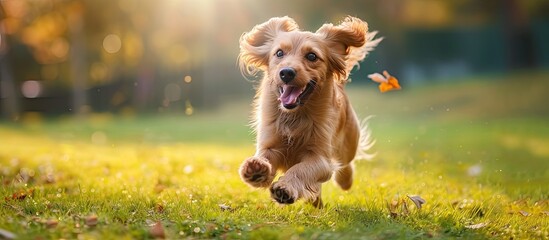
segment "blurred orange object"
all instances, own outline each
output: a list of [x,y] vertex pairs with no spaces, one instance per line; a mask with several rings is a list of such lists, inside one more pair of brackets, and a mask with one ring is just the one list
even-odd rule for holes
[[381,92],[385,92],[393,90],[397,90],[401,89],[397,79],[393,76],[390,75],[387,71],[383,71],[383,75],[376,73],[368,75],[368,76],[371,80],[375,82],[380,83],[379,88]]

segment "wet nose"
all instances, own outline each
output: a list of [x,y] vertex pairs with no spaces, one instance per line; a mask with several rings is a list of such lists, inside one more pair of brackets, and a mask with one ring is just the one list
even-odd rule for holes
[[296,71],[292,68],[283,68],[280,72],[280,76],[281,80],[285,83],[288,83],[294,79],[296,75]]

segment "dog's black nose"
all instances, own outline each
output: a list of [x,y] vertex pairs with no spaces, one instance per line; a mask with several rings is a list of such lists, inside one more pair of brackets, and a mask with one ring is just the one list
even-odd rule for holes
[[281,80],[285,83],[288,83],[294,79],[296,75],[296,71],[292,68],[283,68],[280,72],[280,76]]

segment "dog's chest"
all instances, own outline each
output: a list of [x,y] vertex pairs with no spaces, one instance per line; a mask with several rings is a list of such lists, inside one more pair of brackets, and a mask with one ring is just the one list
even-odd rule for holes
[[291,146],[301,145],[309,141],[313,136],[315,131],[314,128],[314,124],[311,120],[306,118],[292,117],[284,117],[279,118],[277,129],[283,140],[286,145]]

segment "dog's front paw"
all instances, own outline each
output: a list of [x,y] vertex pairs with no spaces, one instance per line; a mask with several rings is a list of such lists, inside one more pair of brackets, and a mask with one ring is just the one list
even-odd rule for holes
[[298,194],[296,189],[293,187],[280,181],[274,183],[273,184],[270,189],[271,195],[271,197],[279,203],[284,204],[291,204],[295,202],[298,198]]
[[244,162],[241,166],[239,171],[240,175],[244,182],[254,187],[267,187],[272,183],[273,177],[271,173],[272,169],[271,164],[265,158],[257,157],[250,157],[244,161]]

